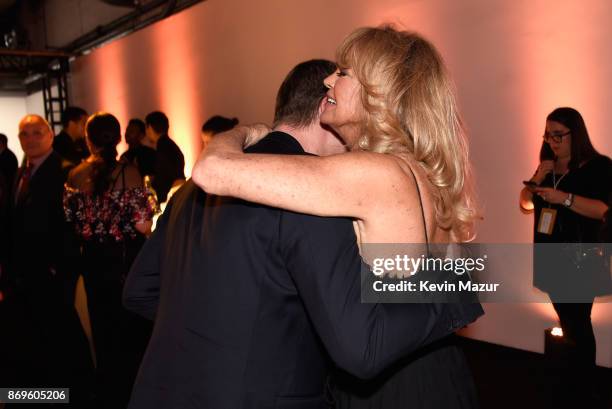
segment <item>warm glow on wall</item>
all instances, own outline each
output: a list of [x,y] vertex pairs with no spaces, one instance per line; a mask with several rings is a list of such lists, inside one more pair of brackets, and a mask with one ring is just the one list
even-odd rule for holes
[[[124,50],[125,44],[121,42],[114,42],[105,47],[99,55],[96,55],[95,64],[95,81],[101,85],[98,89],[98,98],[96,110],[100,110],[108,112],[114,115],[120,121],[122,132],[123,134],[128,121],[128,116],[126,104],[125,95],[129,90],[129,85],[125,79],[125,68],[126,60]],[[123,139],[118,147],[120,153],[128,148]]]
[[[155,54],[154,71],[154,84],[160,103],[159,109],[166,113],[170,121],[170,136],[181,148],[185,157],[185,172],[187,176],[191,175],[191,170],[199,152],[200,138],[201,115],[198,111],[200,99],[197,92],[196,77],[203,74],[200,67],[195,67],[196,61],[194,54],[193,45],[190,41],[188,21],[183,19],[176,21],[172,24],[163,23],[159,25],[159,29],[153,32],[154,49],[160,51]],[[198,53],[205,52],[200,49]]]
[[[523,104],[520,108],[528,124],[529,134],[522,135],[526,154],[537,160],[546,115],[556,108],[562,106],[570,106],[580,111],[585,120],[595,147],[607,155],[604,142],[609,136],[602,132],[607,130],[605,123],[607,116],[602,109],[609,93],[605,88],[598,85],[607,82],[609,78],[598,61],[598,57],[606,53],[609,46],[605,29],[608,25],[606,13],[601,9],[603,5],[594,3],[588,8],[582,2],[549,2],[518,2],[515,6],[521,8],[521,24],[524,32],[533,33],[533,36],[524,36],[519,40],[522,46],[515,59],[524,74],[523,78],[527,85]],[[579,28],[572,23],[577,21],[586,22]]]

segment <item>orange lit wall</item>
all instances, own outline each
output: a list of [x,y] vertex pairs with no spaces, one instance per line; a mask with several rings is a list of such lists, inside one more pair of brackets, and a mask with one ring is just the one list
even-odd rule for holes
[[[422,33],[437,45],[445,58],[456,81],[459,99],[470,138],[472,158],[485,217],[478,242],[530,242],[532,218],[519,213],[517,200],[522,180],[529,178],[535,169],[546,114],[557,106],[570,105],[582,112],[596,148],[608,155],[612,155],[612,140],[606,120],[612,113],[609,84],[612,77],[612,51],[610,47],[612,4],[609,0],[517,0],[437,0],[417,1],[395,0],[320,0],[298,1],[276,0],[209,0],[144,30],[116,41],[76,60],[72,67],[73,100],[90,111],[107,110],[116,114],[124,126],[129,117],[142,117],[148,112],[159,108],[170,116],[171,134],[185,153],[188,175],[199,150],[199,128],[205,119],[214,114],[239,117],[242,122],[272,120],[275,92],[287,71],[299,61],[317,57],[333,58],[334,48],[344,36],[357,26],[391,22]],[[507,305],[487,305],[487,316],[467,331],[468,336],[535,351],[543,351],[543,329],[555,322],[553,307],[547,304]],[[593,314],[598,342],[598,363],[612,367],[612,304],[595,305]],[[531,269],[531,260],[516,260],[518,270]]]

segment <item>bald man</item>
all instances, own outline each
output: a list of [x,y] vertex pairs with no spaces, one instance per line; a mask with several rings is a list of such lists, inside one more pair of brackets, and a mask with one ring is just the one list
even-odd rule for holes
[[78,254],[73,234],[64,219],[62,200],[65,175],[61,158],[52,148],[54,134],[45,119],[37,115],[28,115],[19,122],[19,138],[25,157],[14,184],[11,200],[10,218],[7,302],[14,305],[12,321],[16,326],[14,332],[2,331],[3,336],[13,336],[14,351],[0,350],[0,362],[14,362],[17,367],[14,371],[9,370],[10,382],[4,382],[0,374],[0,384],[7,385],[40,386],[72,386],[76,389],[70,393],[71,401],[79,400],[85,388],[80,382],[90,376],[92,367],[86,338],[74,307],[73,286]]

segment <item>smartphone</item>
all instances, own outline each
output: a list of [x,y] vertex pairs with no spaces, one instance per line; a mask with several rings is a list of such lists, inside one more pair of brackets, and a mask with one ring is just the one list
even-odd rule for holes
[[538,185],[533,181],[524,181],[522,182],[525,186],[530,187],[537,187]]

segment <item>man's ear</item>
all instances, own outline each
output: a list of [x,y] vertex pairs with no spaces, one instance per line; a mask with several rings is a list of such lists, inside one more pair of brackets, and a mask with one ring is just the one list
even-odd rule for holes
[[318,115],[320,116],[323,112],[325,110],[325,106],[327,101],[327,96],[326,96],[321,99],[318,109]]

